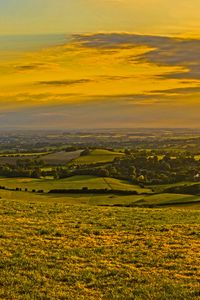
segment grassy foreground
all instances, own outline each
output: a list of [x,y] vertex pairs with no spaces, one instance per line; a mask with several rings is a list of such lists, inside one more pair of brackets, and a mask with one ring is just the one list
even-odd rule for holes
[[0,199],[0,299],[131,299],[150,299],[154,300],[177,299],[183,300],[200,299],[200,248],[200,215],[199,210],[190,208],[175,208],[153,209],[108,207],[101,207],[86,205],[70,205],[63,196],[57,199],[42,197],[26,199],[20,198],[18,193],[18,199]]

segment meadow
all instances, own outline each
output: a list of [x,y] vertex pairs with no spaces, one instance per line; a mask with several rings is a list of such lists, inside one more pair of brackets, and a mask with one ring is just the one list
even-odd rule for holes
[[106,189],[129,190],[136,191],[139,193],[150,193],[152,189],[146,188],[142,188],[137,185],[134,185],[124,180],[120,180],[112,178],[99,177],[91,176],[73,176],[68,178],[62,179],[45,179],[23,178],[0,178],[0,186],[4,186],[7,188],[14,189],[18,188],[27,189],[30,191],[34,189],[37,190],[43,190],[45,193],[52,189],[82,189],[83,187],[87,187],[90,189]]
[[[200,215],[198,206],[174,207],[148,209],[144,208],[100,206],[101,203],[113,204],[117,201],[122,204],[142,196],[132,196],[111,198],[107,196],[97,196],[86,197],[76,195],[71,197],[40,195],[32,193],[27,194],[22,192],[0,191],[0,270],[0,299],[28,300],[33,299],[101,299],[172,300],[170,299],[183,300],[200,299],[200,234]],[[159,201],[158,194],[155,201]]]

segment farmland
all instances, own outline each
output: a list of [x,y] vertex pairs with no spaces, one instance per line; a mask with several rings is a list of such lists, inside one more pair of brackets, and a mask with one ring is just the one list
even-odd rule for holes
[[68,152],[64,151],[45,152],[31,153],[20,153],[4,154],[0,154],[0,164],[9,164],[16,165],[16,164],[19,160],[32,159],[42,159],[45,165],[56,166],[65,165],[69,162],[79,157],[82,151],[83,150],[79,150],[75,151]]
[[[0,159],[0,164],[3,165],[9,164],[10,165],[16,165],[18,160],[20,159],[24,159],[25,158],[24,156],[19,156],[21,157],[15,156],[1,156]],[[34,159],[36,157],[34,156],[29,155],[28,157],[27,155],[26,158],[30,159]]]
[[82,150],[78,150],[76,151],[68,152],[62,151],[49,154],[42,157],[43,160],[46,165],[65,165],[72,160],[77,158],[79,157]]
[[133,190],[139,193],[149,193],[152,191],[148,188],[142,188],[136,185],[131,184],[127,181],[119,180],[111,178],[102,178],[91,176],[74,176],[64,179],[57,179],[59,180],[51,179],[45,179],[23,178],[0,178],[0,185],[10,189],[17,189],[15,188],[27,189],[30,191],[34,189],[37,190],[43,190],[47,192],[51,189],[80,189],[80,190],[84,187],[91,189],[104,189],[129,190]]
[[81,164],[87,164],[104,163],[111,162],[116,158],[122,157],[124,155],[123,153],[111,151],[103,149],[98,149],[91,151],[90,155],[82,156],[74,160],[73,163],[76,164],[80,165]]

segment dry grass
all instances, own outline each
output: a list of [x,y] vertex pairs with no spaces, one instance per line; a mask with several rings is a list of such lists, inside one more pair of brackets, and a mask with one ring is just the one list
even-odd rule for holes
[[104,207],[66,204],[65,198],[53,199],[41,198],[35,199],[0,199],[0,251],[1,255],[0,266],[0,299],[46,299],[140,299],[165,300],[178,299],[183,300],[200,299],[200,234],[200,215],[199,210],[170,208],[162,209],[147,209]]

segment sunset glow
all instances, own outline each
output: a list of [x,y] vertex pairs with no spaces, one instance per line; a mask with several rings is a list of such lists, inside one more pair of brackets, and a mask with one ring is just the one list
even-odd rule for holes
[[39,126],[60,128],[64,125],[71,128],[88,127],[122,127],[172,127],[198,127],[198,122],[200,107],[200,65],[200,38],[198,13],[200,9],[200,4],[198,0],[186,1],[165,1],[157,0],[133,1],[127,0],[83,1],[49,1],[44,0],[36,1],[11,0],[1,2],[0,73],[0,87],[1,121],[2,126],[35,127]]

